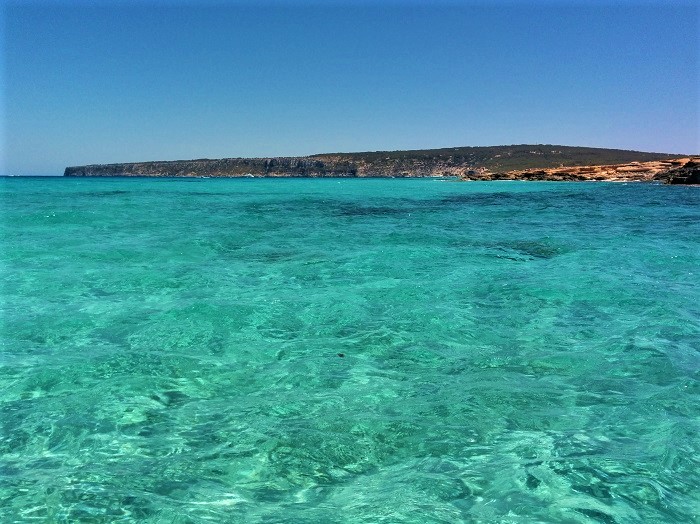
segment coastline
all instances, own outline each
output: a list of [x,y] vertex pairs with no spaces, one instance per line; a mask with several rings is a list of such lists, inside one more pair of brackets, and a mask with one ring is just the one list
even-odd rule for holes
[[501,172],[493,172],[487,169],[471,169],[463,168],[440,173],[422,173],[380,174],[368,173],[360,175],[355,172],[320,174],[316,173],[296,174],[273,172],[261,174],[229,174],[201,175],[194,171],[184,174],[136,172],[120,172],[116,168],[122,164],[86,166],[66,169],[64,177],[100,178],[104,177],[119,178],[270,178],[317,178],[340,179],[385,179],[418,178],[463,181],[538,181],[571,182],[652,182],[675,185],[700,185],[700,157],[684,157],[670,160],[661,160],[615,164],[571,166],[563,166],[552,168],[513,170]]
[[692,156],[596,148],[549,145],[519,145],[513,146],[468,147],[422,150],[324,154],[300,157],[196,159],[191,160],[157,161],[72,166],[65,168],[64,177],[83,177],[90,176],[234,178],[454,178],[464,180],[542,180],[565,181],[600,180],[620,181],[641,180],[664,180],[671,176],[663,174],[685,166]]

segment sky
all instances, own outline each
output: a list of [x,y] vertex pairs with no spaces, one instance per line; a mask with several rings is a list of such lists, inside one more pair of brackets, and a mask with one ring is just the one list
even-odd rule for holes
[[0,72],[0,174],[20,175],[61,174],[66,166],[99,163],[202,158],[290,156],[324,153],[532,143],[604,147],[675,153],[700,154],[700,9],[695,2],[613,1],[572,2],[542,1],[457,2],[432,4],[404,1],[251,2],[137,1],[88,2],[2,1]]

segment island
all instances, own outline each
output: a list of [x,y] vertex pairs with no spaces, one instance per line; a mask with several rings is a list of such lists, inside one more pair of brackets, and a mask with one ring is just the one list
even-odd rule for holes
[[452,177],[462,180],[530,180],[582,181],[589,180],[634,181],[658,181],[683,184],[700,183],[700,159],[682,155],[611,149],[538,144],[530,145],[443,148],[439,149],[322,154],[297,157],[243,158],[205,159],[101,164],[67,167],[63,176],[74,177],[134,176],[141,177],[382,177],[400,178],[417,177]]

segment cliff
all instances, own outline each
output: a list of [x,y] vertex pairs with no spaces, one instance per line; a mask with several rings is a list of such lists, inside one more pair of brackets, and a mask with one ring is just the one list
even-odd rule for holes
[[559,181],[659,181],[672,184],[700,184],[700,159],[687,157],[667,160],[660,160],[607,165],[576,166],[538,169],[514,170],[503,172],[491,172],[486,170],[467,174],[459,177],[464,180],[536,180]]
[[249,176],[272,177],[332,177],[343,176],[352,177],[357,176],[357,169],[348,162],[324,162],[308,157],[289,157],[285,158],[233,158],[213,160],[207,159],[176,161],[165,161],[90,165],[65,168],[64,176],[139,176],[162,177],[240,177]]
[[649,161],[670,161],[679,155],[621,150],[550,145],[517,145],[513,146],[467,147],[420,150],[322,154],[303,157],[206,159],[85,165],[66,168],[64,176],[140,176],[163,177],[425,177],[451,176],[472,179],[496,179],[518,177],[515,173],[520,170],[522,178],[536,178],[541,175],[530,174],[535,170],[549,170],[563,168],[577,168]]
[[684,164],[674,168],[665,173],[665,182],[672,184],[700,184],[700,158],[693,158]]

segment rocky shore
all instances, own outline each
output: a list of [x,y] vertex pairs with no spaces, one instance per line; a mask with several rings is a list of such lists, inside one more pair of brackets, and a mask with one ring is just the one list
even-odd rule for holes
[[695,185],[700,184],[700,158],[691,158],[690,160],[681,166],[671,169],[665,173],[666,177],[665,181],[671,184],[691,184]]
[[551,181],[640,181],[644,182],[657,181],[672,184],[700,184],[700,158],[687,157],[668,160],[605,165],[574,166],[540,169],[514,170],[503,172],[490,172],[489,170],[473,171],[460,175],[461,180],[528,180]]

